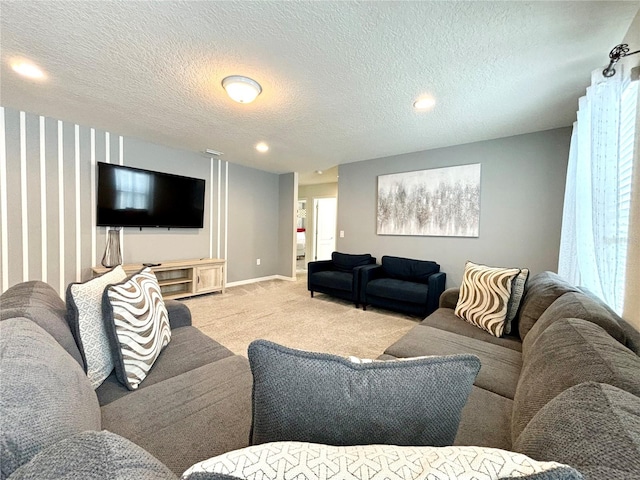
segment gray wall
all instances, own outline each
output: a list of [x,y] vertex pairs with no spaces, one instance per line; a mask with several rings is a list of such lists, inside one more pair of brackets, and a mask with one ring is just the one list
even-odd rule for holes
[[[229,207],[228,263],[234,267],[228,269],[228,281],[233,282],[270,276],[278,274],[279,258],[278,244],[279,232],[279,175],[229,163]],[[256,259],[261,259],[261,265],[256,265]]]
[[[461,282],[464,265],[467,260],[494,266],[527,267],[534,273],[546,270],[557,270],[564,192],[571,128],[553,130],[342,165],[339,170],[338,230],[345,230],[345,238],[338,238],[337,249],[344,252],[358,253],[369,252],[380,259],[382,255],[392,255],[437,261],[447,276],[447,287],[458,286]],[[402,236],[376,235],[377,175],[460,165],[481,162],[481,193],[480,232],[478,238]]]
[[278,274],[286,277],[295,278],[295,253],[296,237],[297,185],[297,172],[279,175],[279,247],[278,245],[279,259]]
[[[228,280],[237,281],[278,274],[278,175],[233,165],[195,153],[166,147],[71,123],[0,107],[0,184],[5,185],[0,194],[0,292],[24,280],[45,280],[62,294],[69,282],[89,279],[92,266],[99,265],[104,252],[106,228],[95,226],[95,204],[92,197],[95,185],[95,162],[102,161],[206,179],[204,229],[179,229],[125,228],[121,234],[124,263],[159,262],[169,260],[224,256],[228,249]],[[255,267],[255,258],[263,258],[262,267]],[[225,203],[228,194],[229,210]]]

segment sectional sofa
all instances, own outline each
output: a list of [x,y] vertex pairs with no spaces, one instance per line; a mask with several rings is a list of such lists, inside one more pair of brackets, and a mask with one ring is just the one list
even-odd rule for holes
[[567,283],[554,273],[544,272],[529,279],[512,335],[498,338],[458,318],[454,312],[460,290],[450,288],[440,297],[440,308],[388,348],[380,358],[385,360],[426,355],[473,353],[481,359],[481,368],[463,414],[455,444],[485,446],[517,451],[538,460],[555,461],[573,466],[588,479],[640,479],[640,337],[640,333],[591,294]]
[[[471,352],[481,358],[482,366],[465,409],[455,443],[515,450],[538,460],[552,460],[571,465],[581,471],[587,479],[640,479],[640,334],[592,296],[562,281],[558,276],[547,271],[529,279],[513,336],[497,338],[457,318],[453,312],[457,299],[457,290],[448,290],[440,297],[440,308],[386,350],[381,359]],[[176,302],[167,302],[173,338],[138,391],[127,391],[111,378],[94,392],[84,374],[82,359],[65,319],[65,305],[50,287],[38,281],[16,285],[0,296],[0,375],[0,445],[2,461],[0,478],[5,478],[21,465],[32,463],[35,455],[80,434],[105,429],[121,435],[147,450],[178,475],[195,462],[248,445],[251,416],[251,375],[246,358],[237,356],[190,325],[189,309]],[[168,478],[155,473],[148,477]]]

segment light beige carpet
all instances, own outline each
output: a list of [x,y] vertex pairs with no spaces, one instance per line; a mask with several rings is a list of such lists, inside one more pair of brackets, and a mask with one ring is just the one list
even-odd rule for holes
[[306,275],[299,275],[297,281],[274,280],[228,288],[224,294],[211,294],[184,300],[191,310],[194,326],[235,353],[246,356],[249,343],[255,339],[266,339],[294,348],[364,358],[376,358],[390,345],[419,323],[419,319],[392,312],[370,308],[366,312],[352,304],[317,292],[312,300],[307,289]]

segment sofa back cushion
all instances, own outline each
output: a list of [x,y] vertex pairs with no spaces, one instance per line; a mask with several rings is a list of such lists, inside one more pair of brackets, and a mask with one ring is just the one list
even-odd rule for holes
[[619,342],[637,354],[640,353],[640,333],[610,310],[606,308],[602,302],[582,293],[570,292],[561,296],[548,307],[529,331],[523,342],[523,354],[527,355],[530,347],[539,336],[543,332],[556,321],[565,318],[579,318],[598,325]]
[[0,322],[0,370],[2,374],[0,385],[0,446],[0,478],[4,479],[20,466],[28,462],[41,450],[77,433],[87,430],[101,430],[101,414],[96,395],[82,368],[58,343],[54,338],[33,322],[25,318],[15,318]]
[[257,444],[285,440],[324,443],[335,445],[380,444],[444,446],[452,444],[457,431],[462,411],[480,367],[480,360],[474,355],[456,355],[392,361],[358,361],[327,354],[301,351],[288,348],[263,340],[256,340],[249,345],[248,355],[253,377],[251,444]]
[[514,450],[541,461],[555,461],[570,465],[580,471],[586,478],[597,479],[623,479],[640,478],[640,398],[613,386],[594,382],[586,382],[564,391],[541,409],[531,420],[513,446]]
[[426,284],[430,276],[440,271],[440,265],[432,261],[427,261],[391,256],[383,256],[381,260],[383,269],[386,275],[392,278]]
[[555,300],[566,293],[579,291],[577,288],[571,285],[555,273],[546,271],[538,274],[529,279],[521,305],[518,317],[518,331],[522,341],[542,314]]
[[336,269],[341,271],[350,272],[356,267],[367,265],[375,262],[375,259],[369,254],[348,254],[337,252],[332,252],[332,260]]
[[19,317],[28,318],[46,331],[85,369],[85,365],[66,318],[66,306],[60,297],[50,285],[40,281],[30,281],[14,285],[0,296],[0,320]]
[[538,411],[556,396],[571,387],[587,381],[603,382],[618,387],[640,397],[640,358],[606,333],[600,326],[582,319],[560,319],[544,330],[530,347],[527,355],[523,357],[523,366],[516,390],[514,401],[512,419],[512,442],[516,441],[523,430]]

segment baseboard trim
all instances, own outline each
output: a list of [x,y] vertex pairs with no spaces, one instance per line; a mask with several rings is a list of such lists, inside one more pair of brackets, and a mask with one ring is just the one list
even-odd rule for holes
[[227,283],[226,286],[227,288],[255,283],[272,280],[296,281],[296,277],[289,277],[281,275],[273,275],[269,276],[255,278]]

